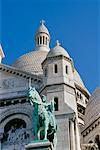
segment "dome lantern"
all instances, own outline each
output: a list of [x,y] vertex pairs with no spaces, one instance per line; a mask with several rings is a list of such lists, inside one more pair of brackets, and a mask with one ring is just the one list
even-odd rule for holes
[[41,50],[42,47],[42,51],[44,48],[44,51],[49,51],[50,35],[49,32],[45,25],[44,26],[45,21],[43,20],[41,21],[40,22],[40,26],[36,32],[35,37],[35,45],[36,49],[35,47],[36,50]]

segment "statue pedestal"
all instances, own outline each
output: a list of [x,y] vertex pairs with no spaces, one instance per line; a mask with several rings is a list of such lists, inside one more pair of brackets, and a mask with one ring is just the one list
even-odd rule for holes
[[52,142],[51,144],[48,140],[42,140],[38,141],[34,141],[25,146],[25,149],[28,150],[53,150],[52,146]]

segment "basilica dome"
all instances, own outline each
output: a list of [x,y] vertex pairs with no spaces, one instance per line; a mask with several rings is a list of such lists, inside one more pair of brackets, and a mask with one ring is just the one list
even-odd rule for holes
[[[42,75],[43,73],[42,67],[41,64],[45,59],[47,57],[51,55],[51,54],[55,54],[55,55],[59,53],[50,53],[50,51],[48,52],[49,51],[39,50],[37,51],[32,51],[21,56],[17,59],[16,60],[13,64],[12,66],[13,66],[27,72],[37,75]],[[80,86],[84,88],[85,88],[84,84],[79,74],[75,68],[74,71],[74,82],[78,84]],[[69,57],[68,53],[66,52],[63,53],[68,57]],[[63,52],[63,48],[60,49],[60,50],[62,49]]]
[[[50,50],[49,46],[50,40],[50,36],[49,32],[47,28],[44,24],[44,21],[42,21],[41,20],[40,25],[35,34],[35,50],[32,51],[21,56],[14,62],[12,66],[13,66],[22,70],[23,71],[24,71],[37,75],[43,75],[42,65],[41,64],[45,59],[46,58],[62,55],[68,58],[69,60],[70,58],[70,57],[66,50],[61,46],[60,45],[59,41],[57,39],[55,47]],[[74,71],[74,82],[76,83],[83,88],[85,88],[84,84],[80,76],[76,70],[75,68]]]
[[27,72],[38,75],[44,74],[43,73],[42,69],[41,64],[46,57],[48,52],[43,50],[44,51],[41,50],[39,51],[32,51],[23,55],[16,60],[13,65],[15,67]]
[[13,65],[15,67],[27,72],[37,75],[42,75],[43,73],[41,64],[44,60],[46,57],[49,50],[49,46],[50,38],[49,32],[47,28],[44,24],[44,23],[43,19],[40,23],[40,25],[35,34],[35,50],[32,51],[23,55],[16,60]]
[[99,87],[95,89],[89,100],[88,104],[86,108],[85,116],[84,121],[85,119],[85,126],[86,124],[85,128],[92,124],[99,116],[100,118],[100,87]]

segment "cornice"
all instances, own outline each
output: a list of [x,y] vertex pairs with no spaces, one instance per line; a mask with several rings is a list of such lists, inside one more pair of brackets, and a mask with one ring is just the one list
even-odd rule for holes
[[71,64],[72,60],[72,59],[62,55],[58,55],[60,56],[54,56],[46,58],[42,63],[42,66],[48,61],[57,59],[62,58],[70,62]]
[[53,84],[43,85],[41,86],[40,93],[45,89],[48,87],[53,86],[54,86],[57,85],[55,86],[61,85],[59,86],[64,85],[65,85],[73,89],[74,90],[76,89],[72,86],[68,84],[61,82],[63,83],[59,83]]
[[30,79],[30,77],[32,81],[33,79],[33,81],[38,83],[42,83],[42,78],[36,75],[26,72],[11,66],[3,64],[0,64],[0,71],[1,71],[14,75],[27,79]]

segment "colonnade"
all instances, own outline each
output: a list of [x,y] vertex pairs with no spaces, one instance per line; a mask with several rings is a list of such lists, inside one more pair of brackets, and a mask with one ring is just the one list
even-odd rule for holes
[[70,150],[80,150],[80,137],[79,133],[78,124],[76,118],[75,120],[71,119],[69,121],[69,125],[70,139]]
[[42,45],[46,45],[47,47],[48,43],[48,38],[45,36],[40,36],[36,38],[36,46]]

